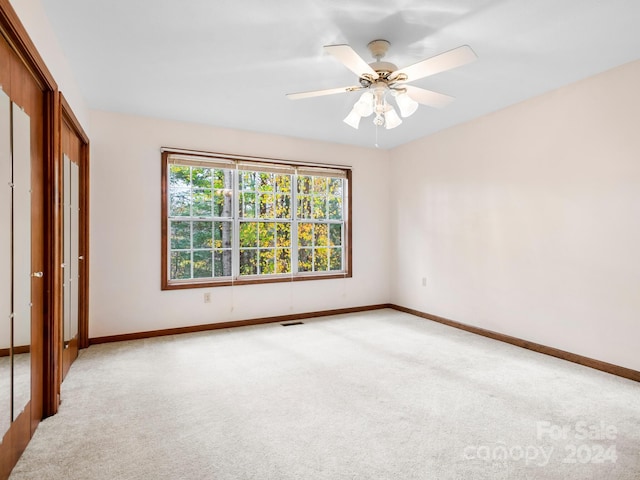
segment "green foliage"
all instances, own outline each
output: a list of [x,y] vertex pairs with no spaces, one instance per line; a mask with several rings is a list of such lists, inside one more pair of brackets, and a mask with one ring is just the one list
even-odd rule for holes
[[185,166],[173,165],[169,165],[169,179],[171,188],[182,188],[189,187],[191,182],[191,167]]
[[291,244],[291,224],[287,223],[276,223],[276,247],[289,247]]
[[213,222],[207,221],[196,221],[198,222],[193,222],[192,227],[193,249],[213,248]]
[[331,224],[329,227],[330,234],[329,237],[331,246],[342,246],[342,224]]
[[303,272],[309,272],[313,271],[313,248],[300,248],[298,251],[298,271]]
[[171,249],[186,249],[190,248],[191,243],[191,239],[190,222],[186,221],[171,221]]
[[303,246],[313,246],[313,223],[298,223],[298,245]]
[[192,187],[197,188],[211,189],[212,185],[212,169],[208,168],[200,167],[192,167]]
[[258,222],[241,222],[239,235],[240,241],[240,248],[254,248],[258,246]]
[[176,251],[171,252],[170,278],[175,279],[186,279],[191,278],[191,257],[190,252]]
[[213,276],[213,271],[212,250],[207,250],[203,251],[193,251],[193,274],[194,278],[209,278]]
[[229,250],[218,250],[214,251],[214,277],[232,276],[232,252],[229,248]]
[[291,273],[291,248],[284,248],[282,249],[277,249],[277,254],[276,273],[283,274],[287,273]]
[[[299,176],[294,184],[292,175],[263,172],[238,171],[239,195],[239,258],[240,275],[291,274],[292,222],[293,218],[292,187],[296,188],[297,204],[295,208],[296,217],[305,221],[297,223],[298,272],[343,270],[343,224],[331,222],[343,220],[343,179],[318,176]],[[169,165],[169,172],[170,258],[170,275],[171,279],[208,278],[232,275],[233,215],[233,170]]]
[[257,264],[257,250],[252,249],[248,250],[242,249],[240,251],[240,275],[255,275],[258,273]]
[[335,271],[339,271],[343,269],[342,260],[342,248],[330,248],[330,270]]

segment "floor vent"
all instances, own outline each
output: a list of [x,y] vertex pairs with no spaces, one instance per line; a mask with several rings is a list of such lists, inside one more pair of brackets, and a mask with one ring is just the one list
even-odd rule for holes
[[286,327],[287,326],[301,325],[305,323],[301,321],[295,321],[293,322],[281,323],[281,325]]

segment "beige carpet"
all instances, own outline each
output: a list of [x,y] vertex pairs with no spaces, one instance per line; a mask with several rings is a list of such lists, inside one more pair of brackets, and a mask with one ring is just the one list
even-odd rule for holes
[[42,422],[10,479],[16,480],[127,479],[214,479],[218,480],[465,479],[597,479],[638,480],[640,476],[640,384],[450,328],[395,311],[385,310],[325,318],[287,327],[276,324],[94,346],[82,352],[63,384],[63,402],[59,414]]

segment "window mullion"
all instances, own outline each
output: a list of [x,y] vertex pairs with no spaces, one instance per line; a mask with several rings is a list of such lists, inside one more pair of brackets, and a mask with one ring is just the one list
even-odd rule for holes
[[295,276],[298,272],[298,228],[297,205],[297,193],[298,177],[297,172],[292,175],[292,185],[291,190],[292,194],[291,207],[291,274]]
[[190,230],[190,278],[194,279],[194,270],[193,266],[194,262],[193,227],[193,206],[194,200],[193,177],[193,167],[189,167],[190,171],[189,176],[189,197],[189,214],[190,222],[189,220]]
[[240,226],[239,212],[240,204],[239,176],[239,172],[236,164],[236,169],[232,170],[233,198],[233,218],[232,222],[233,226],[232,233],[232,280],[239,279],[239,262],[240,256],[239,252],[240,248]]

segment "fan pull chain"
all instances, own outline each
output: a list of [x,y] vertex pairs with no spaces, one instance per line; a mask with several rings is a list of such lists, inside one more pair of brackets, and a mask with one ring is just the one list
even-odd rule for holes
[[378,139],[378,131],[379,127],[376,123],[375,128],[375,133],[376,137],[375,142],[375,147],[378,148],[379,148]]

